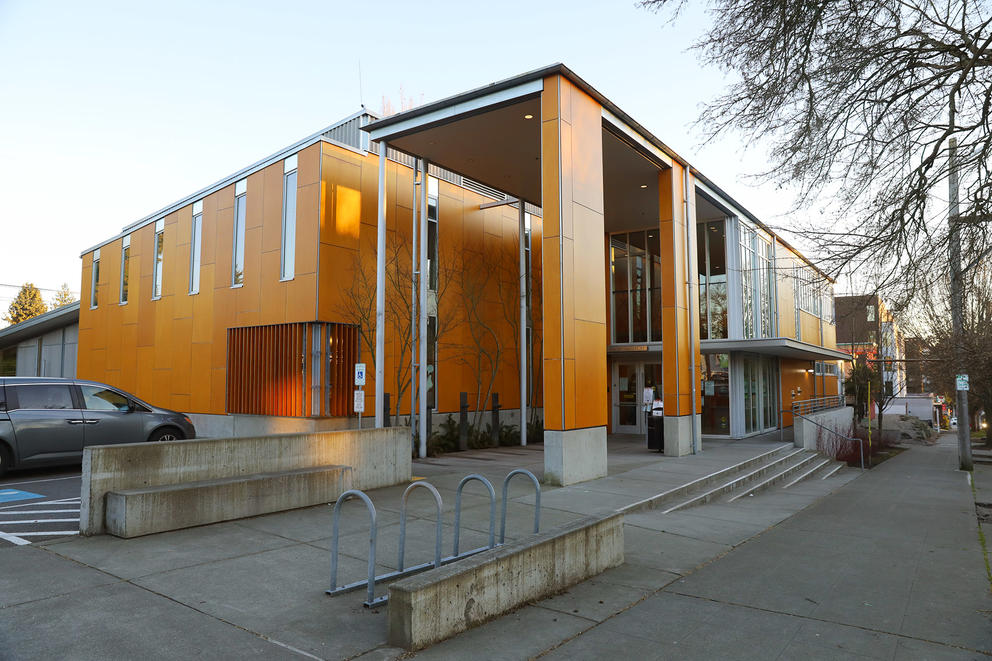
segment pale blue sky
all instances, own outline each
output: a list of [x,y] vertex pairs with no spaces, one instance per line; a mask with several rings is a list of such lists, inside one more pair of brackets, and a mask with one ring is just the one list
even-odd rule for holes
[[686,47],[709,23],[706,15],[694,7],[674,26],[630,2],[432,2],[141,2],[0,0],[0,285],[29,281],[52,290],[67,281],[74,291],[80,288],[79,252],[119,232],[122,227],[359,109],[359,60],[365,104],[379,111],[384,95],[398,105],[400,94],[422,104],[561,60],[769,224],[782,225],[789,198],[772,187],[753,187],[740,176],[760,169],[764,152],[755,147],[744,157],[735,139],[700,148],[700,137],[691,124],[702,102],[718,94],[724,82],[719,72],[702,68]]

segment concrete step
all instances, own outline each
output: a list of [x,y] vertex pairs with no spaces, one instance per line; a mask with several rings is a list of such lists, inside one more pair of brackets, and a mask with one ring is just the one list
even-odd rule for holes
[[792,461],[784,462],[780,470],[748,487],[729,498],[727,502],[733,502],[743,497],[756,494],[806,471],[821,458],[819,454],[810,451],[802,450],[798,456],[793,455],[788,458]]
[[768,461],[759,467],[709,490],[705,491],[664,510],[663,513],[669,513],[682,509],[711,502],[726,495],[747,487],[752,483],[793,463],[801,456],[808,454],[805,450],[786,447],[781,451],[771,456]]
[[820,479],[825,480],[838,474],[846,468],[847,466],[846,462],[836,461],[838,460],[833,460],[834,465],[826,469]]
[[834,463],[834,460],[829,458],[820,457],[818,461],[814,462],[812,468],[803,472],[797,477],[785,484],[782,488],[787,489],[792,486],[807,479],[811,478],[819,472],[824,471]]
[[768,463],[795,452],[795,448],[790,443],[728,467],[701,477],[652,497],[633,503],[621,509],[622,513],[631,513],[659,508],[714,485],[722,483],[740,473]]

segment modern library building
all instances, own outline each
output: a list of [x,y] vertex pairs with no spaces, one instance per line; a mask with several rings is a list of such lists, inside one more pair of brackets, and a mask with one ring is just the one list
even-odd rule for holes
[[[708,437],[742,438],[792,426],[792,404],[840,393],[839,362],[831,279],[703,174],[569,69],[559,63],[385,118],[363,110],[142,219],[83,252],[77,375],[127,389],[150,402],[189,413],[206,436],[355,427],[357,406],[366,408],[364,424],[412,424],[418,439],[466,404],[479,421],[498,395],[502,422],[543,436],[547,480],[566,484],[603,475],[610,437],[646,433],[652,417],[662,418],[664,453],[677,456],[702,450]],[[355,363],[368,364],[368,379],[356,399]]]

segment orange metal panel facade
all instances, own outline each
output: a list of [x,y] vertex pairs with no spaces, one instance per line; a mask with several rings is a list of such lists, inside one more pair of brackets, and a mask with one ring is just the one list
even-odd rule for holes
[[549,397],[545,403],[545,428],[557,431],[605,426],[607,422],[607,344],[606,287],[599,261],[604,253],[603,157],[602,150],[602,107],[562,75],[545,78],[542,96],[542,145],[544,232],[542,251],[547,261],[543,274],[543,306],[546,334],[544,349],[544,388]]

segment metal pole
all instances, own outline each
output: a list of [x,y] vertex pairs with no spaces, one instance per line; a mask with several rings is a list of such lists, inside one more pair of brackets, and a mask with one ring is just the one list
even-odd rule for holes
[[428,348],[427,325],[428,290],[430,275],[430,270],[428,262],[427,239],[428,220],[427,207],[427,200],[429,184],[429,167],[426,159],[422,159],[422,181],[420,202],[421,206],[420,219],[420,272],[419,285],[420,289],[419,348],[419,418],[419,458],[427,457],[428,418],[427,414],[428,400],[427,374],[428,362],[427,352]]
[[415,159],[414,168],[414,178],[412,212],[412,224],[411,271],[410,364],[410,423],[411,443],[415,437],[416,426],[415,421],[417,377],[416,369],[417,365],[417,278],[419,274],[417,231],[418,232],[419,190],[422,185],[420,178],[420,167],[421,159]]
[[[965,355],[963,343],[963,310],[964,304],[963,279],[961,268],[959,220],[959,196],[956,157],[957,139],[951,138],[949,142],[948,168],[949,172],[949,240],[951,283],[951,312],[954,341],[955,375],[962,375],[967,373],[967,359]],[[959,466],[961,470],[972,471],[973,467],[970,438],[970,430],[967,391],[956,389],[956,412],[958,423]]]
[[384,363],[385,359],[384,341],[385,269],[386,235],[386,157],[388,144],[384,141],[379,141],[378,208],[377,232],[376,275],[376,322],[375,355],[375,428],[383,428]]
[[527,446],[527,305],[526,258],[525,240],[526,232],[525,224],[526,218],[524,199],[518,199],[519,213],[519,280],[520,302],[520,428],[521,446]]

